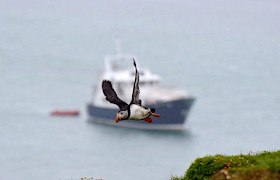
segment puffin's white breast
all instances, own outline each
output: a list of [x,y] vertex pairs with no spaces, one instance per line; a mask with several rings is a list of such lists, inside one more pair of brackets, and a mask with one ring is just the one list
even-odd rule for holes
[[141,106],[134,104],[133,103],[130,107],[130,115],[129,119],[136,120],[140,120],[145,118],[149,116],[150,114],[150,109],[147,108],[147,109]]

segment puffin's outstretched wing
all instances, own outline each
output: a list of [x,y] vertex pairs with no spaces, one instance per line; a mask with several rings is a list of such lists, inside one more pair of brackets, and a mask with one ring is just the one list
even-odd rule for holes
[[140,91],[139,86],[139,72],[138,72],[135,60],[133,58],[133,64],[135,68],[135,79],[133,88],[132,97],[131,103],[141,105],[141,100],[139,98]]
[[114,89],[113,89],[111,81],[105,80],[103,80],[102,84],[102,88],[103,92],[106,97],[106,100],[110,102],[111,103],[116,104],[119,108],[121,110],[125,110],[127,107],[129,105],[120,99],[118,97]]

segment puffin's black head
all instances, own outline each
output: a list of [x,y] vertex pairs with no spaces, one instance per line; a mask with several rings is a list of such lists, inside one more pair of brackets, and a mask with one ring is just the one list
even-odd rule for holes
[[123,110],[125,111],[120,111],[117,113],[115,119],[117,124],[119,121],[120,121],[128,119],[128,110]]

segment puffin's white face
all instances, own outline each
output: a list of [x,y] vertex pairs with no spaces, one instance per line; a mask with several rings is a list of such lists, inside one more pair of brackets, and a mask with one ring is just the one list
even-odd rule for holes
[[127,110],[125,111],[120,111],[116,114],[116,118],[114,119],[116,119],[116,123],[118,123],[120,121],[124,120],[128,118],[128,111]]

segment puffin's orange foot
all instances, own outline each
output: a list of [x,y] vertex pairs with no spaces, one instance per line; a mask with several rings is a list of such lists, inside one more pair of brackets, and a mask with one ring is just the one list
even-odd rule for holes
[[149,123],[152,123],[152,119],[150,117],[146,117],[148,118],[142,119]]
[[155,117],[159,118],[160,116],[160,114],[155,114],[157,113],[150,112],[152,116],[153,115]]

